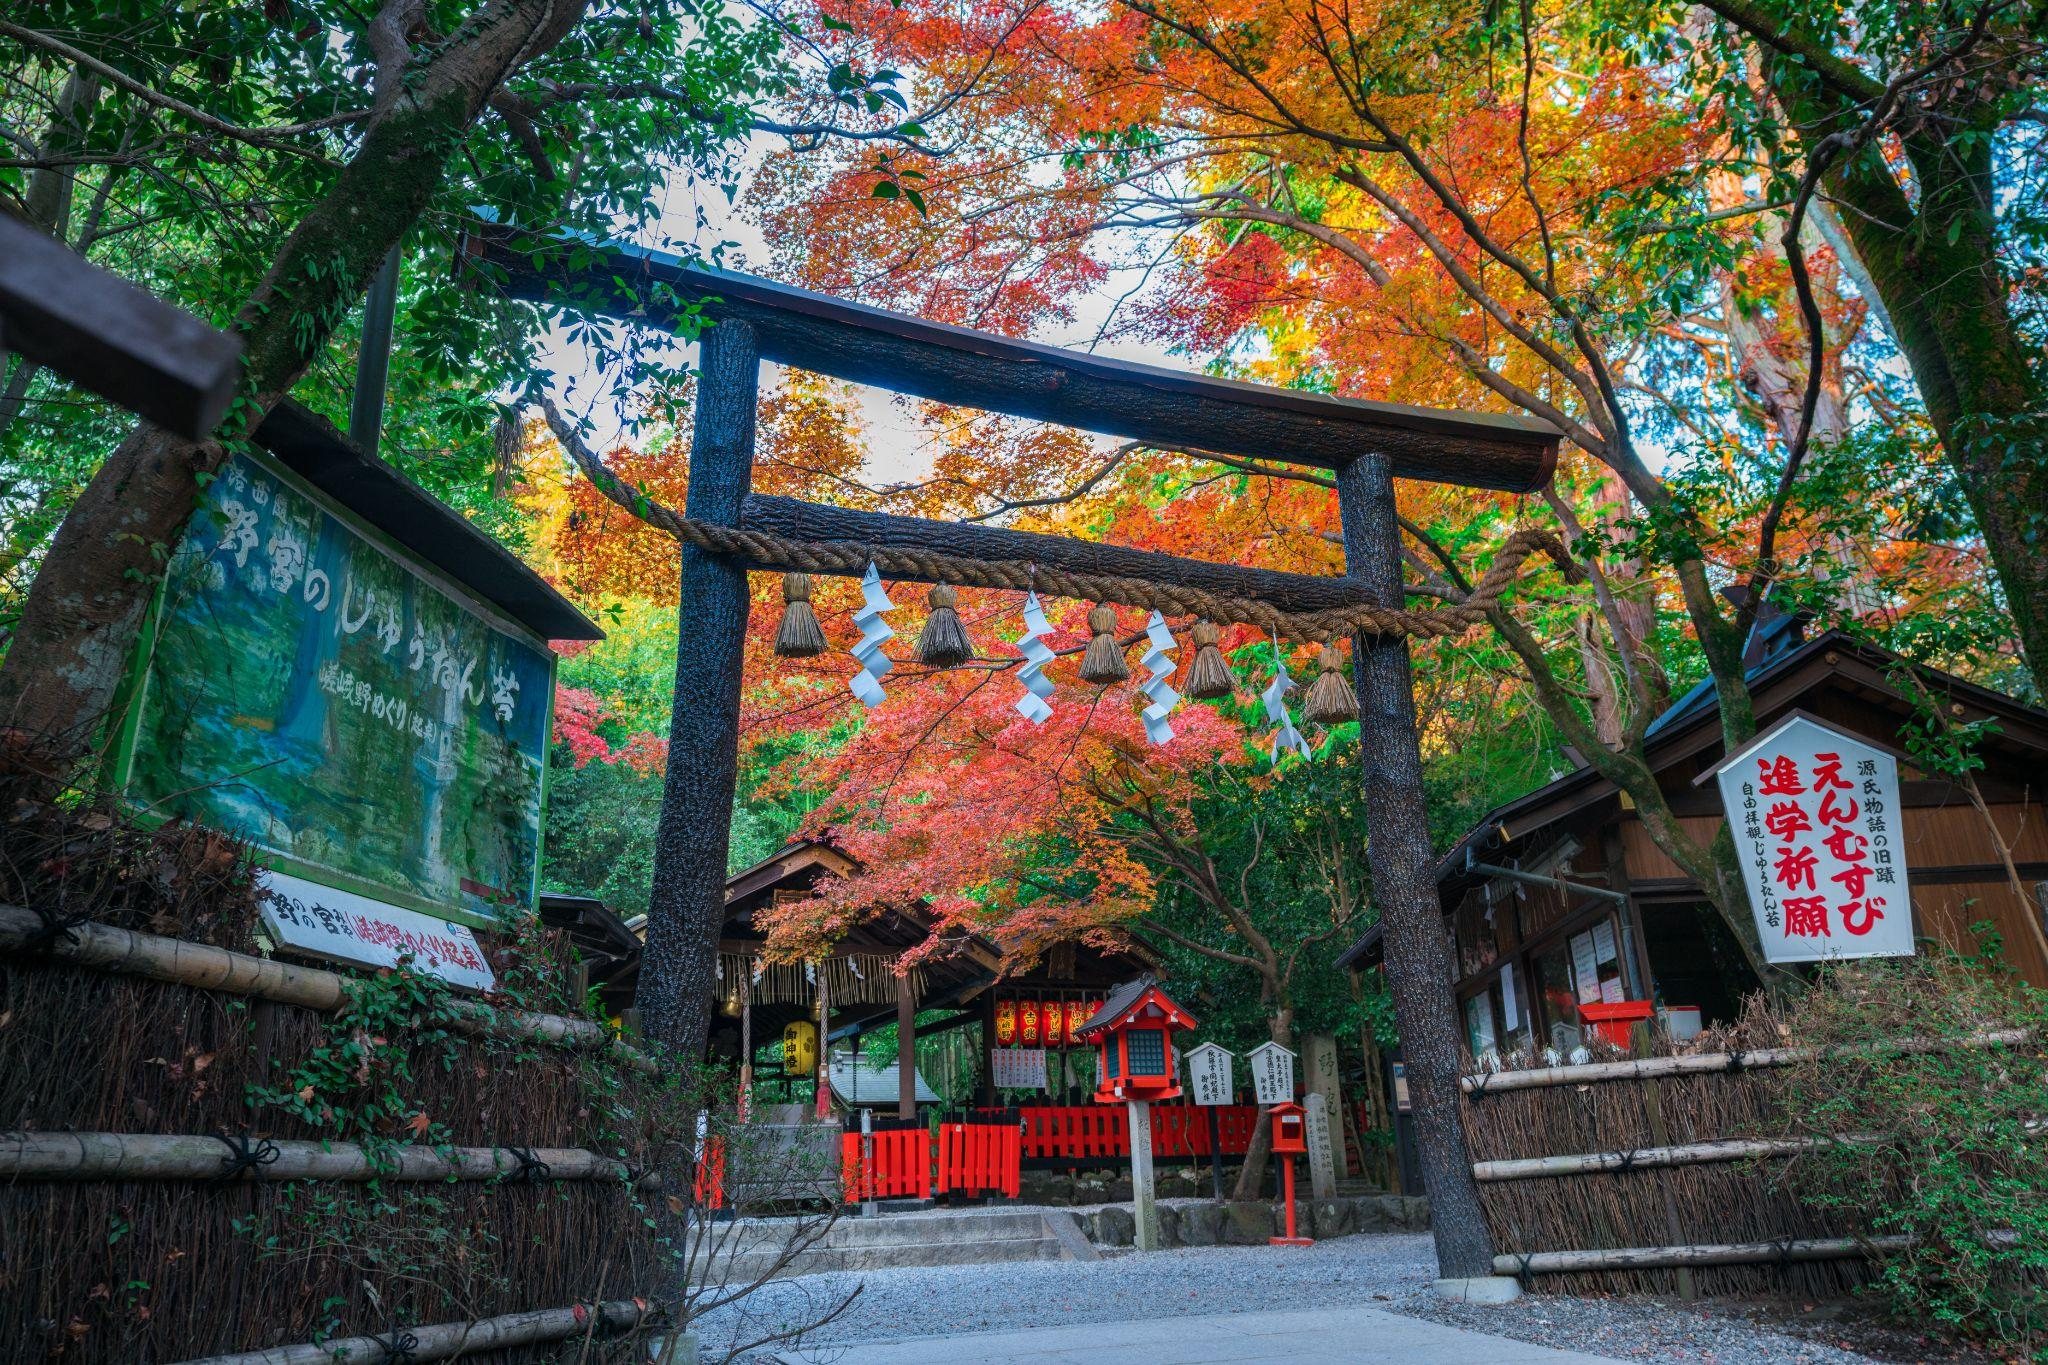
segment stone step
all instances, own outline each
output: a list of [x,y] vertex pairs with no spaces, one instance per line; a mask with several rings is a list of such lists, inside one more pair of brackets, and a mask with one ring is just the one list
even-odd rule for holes
[[[774,1273],[779,1277],[787,1278],[838,1271],[868,1271],[899,1267],[989,1264],[1011,1262],[1060,1260],[1066,1253],[1059,1241],[1041,1231],[1040,1235],[968,1241],[913,1242],[845,1247],[818,1245],[808,1248]],[[735,1256],[723,1272],[727,1284],[751,1280],[769,1272],[777,1256],[770,1250]]]
[[985,1213],[926,1213],[868,1218],[853,1213],[839,1218],[824,1238],[828,1245],[845,1248],[926,1243],[971,1242],[1047,1236],[1042,1215],[1036,1212],[998,1210]]

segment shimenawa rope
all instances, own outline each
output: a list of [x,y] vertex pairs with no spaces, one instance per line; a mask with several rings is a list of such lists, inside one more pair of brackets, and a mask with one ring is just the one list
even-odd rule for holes
[[684,517],[649,503],[648,521],[681,541],[762,567],[792,567],[802,572],[860,576],[871,562],[886,576],[978,587],[1027,591],[1157,610],[1169,616],[1194,616],[1249,625],[1285,638],[1323,642],[1357,633],[1385,636],[1456,637],[1484,619],[1529,555],[1540,552],[1554,560],[1571,578],[1579,573],[1555,534],[1537,527],[1516,531],[1504,542],[1491,567],[1464,601],[1428,610],[1383,607],[1362,601],[1310,613],[1288,613],[1263,600],[1118,575],[1076,573],[1021,561],[972,559],[923,551],[841,541],[795,541],[761,531],[724,527]]

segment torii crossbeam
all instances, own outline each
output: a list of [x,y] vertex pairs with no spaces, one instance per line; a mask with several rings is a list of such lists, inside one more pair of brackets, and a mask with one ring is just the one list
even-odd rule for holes
[[[791,542],[844,540],[1007,562],[1025,545],[1033,559],[1250,598],[1305,612],[1362,601],[1397,610],[1405,606],[1393,481],[1396,476],[1523,493],[1543,486],[1556,465],[1559,434],[1525,418],[1448,412],[1304,393],[1111,360],[870,308],[744,275],[708,270],[646,248],[537,241],[491,224],[464,237],[467,266],[512,295],[673,329],[694,312],[704,320],[686,518],[707,527],[770,531]],[[1335,471],[1348,573],[1341,579],[1282,574],[990,528],[828,508],[750,493],[761,359],[918,396],[1160,444]],[[1490,1276],[1493,1255],[1458,1118],[1457,1028],[1429,842],[1407,637],[1389,632],[1354,637],[1370,865],[1428,1189],[1442,1275]],[[713,995],[736,772],[742,651],[749,606],[746,569],[788,567],[769,557],[714,553],[684,540],[675,703],[639,1003],[652,1040],[700,1051]]]

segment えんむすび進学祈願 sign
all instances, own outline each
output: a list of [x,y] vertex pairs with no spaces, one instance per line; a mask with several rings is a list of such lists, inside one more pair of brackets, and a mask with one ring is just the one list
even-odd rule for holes
[[1912,955],[1914,946],[1897,765],[1893,755],[1852,735],[1795,714],[1723,762],[1716,774],[1766,959],[1777,963],[1837,958]]

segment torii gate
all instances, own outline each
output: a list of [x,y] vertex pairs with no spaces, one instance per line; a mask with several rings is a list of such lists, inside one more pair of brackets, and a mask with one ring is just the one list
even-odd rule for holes
[[[1099,357],[880,310],[747,276],[692,266],[669,254],[628,245],[542,243],[492,224],[464,237],[464,261],[514,296],[672,327],[693,309],[713,325],[703,330],[686,511],[689,521],[801,542],[846,542],[1119,576],[1251,599],[1302,614],[1364,603],[1397,610],[1405,605],[1393,480],[1397,476],[1520,493],[1542,488],[1555,470],[1559,433],[1535,420],[1361,401],[1232,381]],[[1250,569],[1016,531],[838,509],[750,491],[759,379],[762,359],[929,399],[1077,427],[1141,442],[1330,469],[1337,483],[1347,575],[1333,579]],[[1458,1033],[1425,811],[1409,649],[1405,635],[1360,633],[1353,638],[1370,860],[1442,1276],[1490,1277],[1493,1255],[1458,1116]],[[736,775],[743,640],[750,606],[746,570],[799,567],[766,555],[715,554],[684,542],[675,701],[640,996],[644,1025],[653,1041],[700,1048],[712,999]]]

